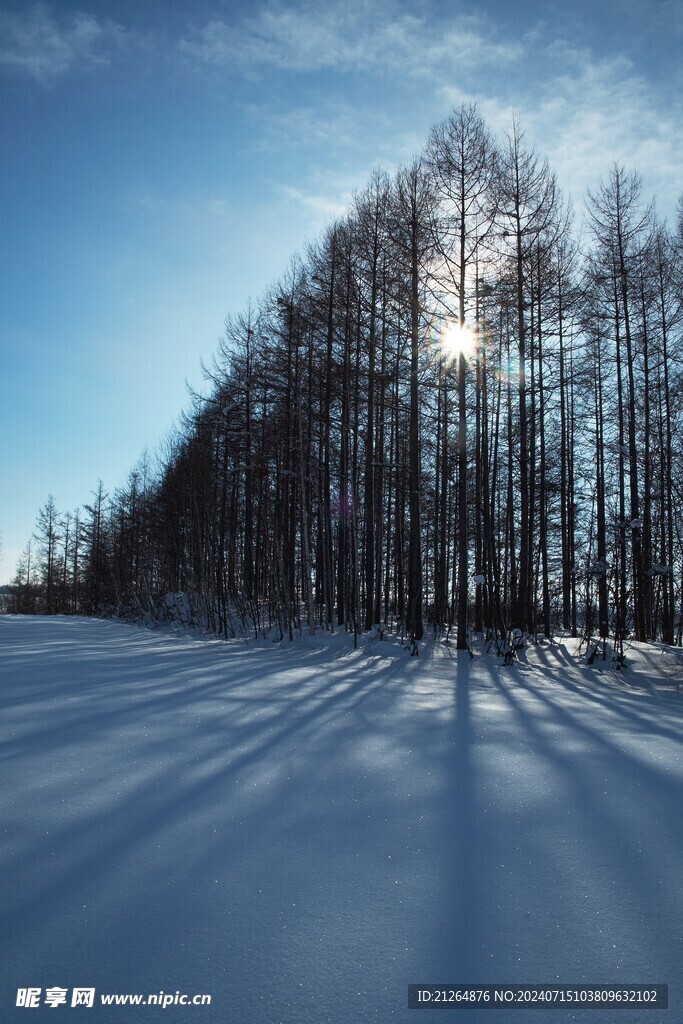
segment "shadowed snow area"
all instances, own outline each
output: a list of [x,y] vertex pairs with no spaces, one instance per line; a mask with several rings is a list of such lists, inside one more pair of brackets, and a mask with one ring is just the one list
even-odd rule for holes
[[[34,1019],[15,999],[21,987],[96,987],[95,1008],[59,1006],[55,1019],[292,1024],[416,1021],[421,1012],[407,1009],[408,983],[669,983],[669,1010],[442,1011],[438,1020],[511,1022],[683,1023],[683,699],[659,667],[663,655],[648,649],[631,654],[625,674],[582,666],[564,645],[539,646],[509,669],[491,657],[457,658],[452,648],[426,646],[420,658],[408,658],[395,643],[374,641],[353,652],[347,635],[306,637],[285,650],[267,643],[225,643],[139,629],[108,620],[0,617],[0,729],[2,769],[2,1021]],[[160,992],[212,995],[209,1007],[103,1007],[100,994]],[[41,1004],[38,1020],[53,1011]]]

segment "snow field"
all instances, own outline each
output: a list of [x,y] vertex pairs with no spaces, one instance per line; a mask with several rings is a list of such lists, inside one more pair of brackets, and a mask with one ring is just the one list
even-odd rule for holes
[[[531,1021],[683,1024],[683,703],[657,649],[631,650],[626,673],[580,665],[570,644],[538,645],[507,670],[494,657],[460,658],[451,647],[426,645],[419,658],[408,658],[395,642],[368,642],[355,652],[347,635],[305,637],[291,647],[197,639],[100,620],[0,617],[0,672],[3,848],[1,1021],[25,1020],[28,1009],[14,1006],[18,986],[94,986],[98,993],[210,993],[211,1007],[167,1007],[163,1019],[244,1024],[335,1024],[421,1020],[420,1011],[407,1010],[408,983],[669,983],[670,1010],[539,1011]],[[59,1007],[60,1017],[145,1022],[161,1015],[159,1007]],[[440,1020],[526,1024],[530,1011],[442,1010]]]

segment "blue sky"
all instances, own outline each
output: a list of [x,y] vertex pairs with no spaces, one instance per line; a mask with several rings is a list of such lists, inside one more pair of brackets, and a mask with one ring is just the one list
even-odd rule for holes
[[475,100],[493,128],[503,131],[514,113],[579,208],[583,195],[616,158],[640,172],[661,213],[671,217],[683,186],[682,17],[678,0],[438,3],[434,2],[229,3],[162,0],[84,0],[76,6],[63,2],[0,4],[0,276],[1,584],[9,580],[49,492],[61,512],[87,502],[99,477],[109,491],[121,483],[144,449],[154,452],[187,402],[186,381],[201,386],[200,359],[209,360],[229,312],[238,312],[285,270],[289,257],[345,206],[378,163],[390,170],[420,149],[430,126],[463,101]]

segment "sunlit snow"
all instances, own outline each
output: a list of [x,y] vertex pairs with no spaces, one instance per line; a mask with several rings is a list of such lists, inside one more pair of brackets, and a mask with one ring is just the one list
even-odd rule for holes
[[[25,1020],[28,1010],[14,1005],[19,986],[93,986],[98,993],[210,993],[212,1006],[165,1009],[164,1020],[245,1024],[415,1021],[420,1012],[406,1009],[408,983],[669,983],[670,1011],[552,1011],[551,1021],[679,1023],[683,1018],[683,700],[677,663],[654,649],[630,650],[622,674],[599,662],[586,668],[570,645],[548,644],[523,652],[520,662],[506,668],[492,656],[460,657],[453,648],[425,644],[418,659],[408,657],[397,642],[374,640],[354,651],[347,635],[305,637],[282,648],[267,642],[231,643],[149,631],[105,620],[0,617],[0,676],[2,759],[2,1021]],[[57,1007],[61,1019],[152,1021],[160,1009]],[[438,1019],[525,1024],[528,1012],[459,1010]]]

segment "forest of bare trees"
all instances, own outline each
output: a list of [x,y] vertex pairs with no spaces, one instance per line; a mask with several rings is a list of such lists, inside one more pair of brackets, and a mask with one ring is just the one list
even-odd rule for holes
[[465,106],[433,129],[422,155],[390,177],[378,170],[344,217],[330,226],[257,303],[226,320],[224,337],[206,371],[207,386],[162,451],[141,461],[121,487],[108,493],[101,484],[77,513],[59,514],[51,496],[39,513],[34,538],[19,563],[10,604],[14,611],[103,615],[192,623],[226,637],[267,630],[287,639],[302,630],[394,631],[416,652],[426,629],[468,648],[473,634],[483,634],[507,657],[524,638],[565,632],[589,638],[621,659],[625,638],[681,644],[683,636],[683,378],[683,204],[675,227],[661,222],[636,173],[614,164],[588,196],[580,231],[552,170],[515,123],[502,138],[495,138],[474,106]]

